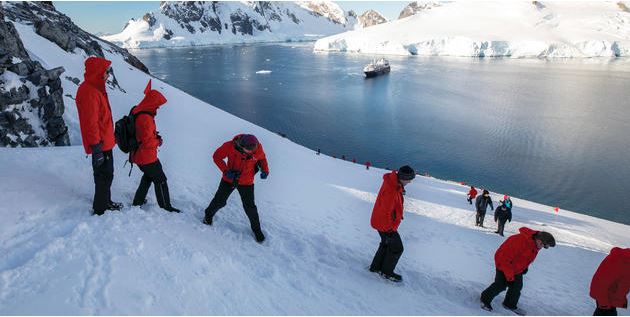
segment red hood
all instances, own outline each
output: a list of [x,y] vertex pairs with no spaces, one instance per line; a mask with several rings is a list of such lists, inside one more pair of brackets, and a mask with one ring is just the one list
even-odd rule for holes
[[537,233],[540,232],[526,227],[521,227],[519,230],[519,232],[528,236],[532,236]]
[[134,110],[134,114],[141,111],[152,112],[154,115],[159,107],[167,102],[167,100],[159,91],[151,89],[151,80],[149,80],[148,84],[144,91],[145,95],[144,99],[138,104]]
[[630,248],[627,248],[623,249],[618,247],[614,247],[610,252],[610,256],[621,261],[627,263],[625,264],[630,264]]
[[391,172],[383,175],[384,182],[388,185],[388,187],[397,189],[401,191],[402,191],[402,185],[400,185],[396,171]]
[[89,83],[102,92],[105,92],[105,81],[103,78],[104,73],[105,73],[111,64],[111,61],[103,58],[97,57],[89,57],[85,62],[85,67],[84,80]]

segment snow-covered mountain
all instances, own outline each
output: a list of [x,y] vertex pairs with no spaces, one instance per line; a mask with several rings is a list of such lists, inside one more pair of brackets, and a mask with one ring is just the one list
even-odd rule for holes
[[315,51],[342,51],[372,54],[470,56],[546,57],[609,57],[630,55],[630,15],[628,2],[582,1],[548,1],[455,1],[451,2],[427,2],[413,3],[400,14],[407,17],[372,27],[331,36],[318,40],[315,45]]
[[358,24],[357,28],[363,28],[368,27],[387,22],[387,19],[381,15],[378,11],[372,10],[368,10],[358,17]]
[[[77,114],[72,100],[78,86],[64,77],[82,78],[85,50],[78,47],[69,52],[37,31],[36,26],[24,20],[11,21],[29,56],[39,61],[44,69],[63,67],[64,116],[72,146],[29,149],[0,148],[0,315],[447,315],[508,315],[500,304],[503,294],[496,299],[494,314],[479,310],[478,295],[494,278],[494,251],[506,239],[492,233],[495,224],[487,219],[488,228],[474,227],[474,212],[465,199],[466,185],[419,176],[406,189],[404,219],[399,229],[406,249],[396,269],[405,277],[405,283],[394,285],[366,270],[379,243],[378,235],[370,226],[370,214],[385,170],[363,166],[321,155],[276,134],[238,118],[201,101],[132,66],[130,58],[100,41],[103,56],[111,60],[118,83],[108,83],[107,90],[114,118],[119,118],[142,99],[144,86],[152,77],[154,89],[160,90],[169,101],[161,107],[155,120],[165,143],[158,154],[167,175],[174,205],[184,210],[181,214],[166,213],[157,206],[151,192],[148,204],[97,217],[89,215],[93,190],[92,168],[82,149]],[[590,315],[595,305],[587,294],[591,276],[612,246],[630,247],[629,226],[562,210],[556,214],[552,208],[514,197],[513,221],[507,225],[506,234],[514,234],[521,225],[553,233],[559,245],[541,252],[525,277],[525,286],[519,306],[533,315]],[[238,133],[255,133],[264,145],[272,172],[267,180],[256,179],[256,200],[267,239],[263,245],[255,244],[237,193],[232,194],[227,206],[218,213],[212,228],[201,223],[203,211],[216,191],[221,174],[210,159],[215,148]],[[129,178],[124,154],[115,149],[115,174],[112,197],[129,205],[141,175],[136,168]],[[501,196],[493,192],[494,201]]]
[[327,1],[279,2],[265,1],[246,1],[234,2],[224,1],[206,2],[200,1],[178,2],[166,2],[161,2],[159,10],[145,14],[141,19],[132,19],[125,26],[121,33],[102,38],[128,48],[166,47],[232,43],[245,43],[279,41],[310,41],[321,37],[354,29],[357,21],[355,12],[346,12],[333,2]]
[[[144,71],[148,69],[138,60],[125,50],[110,44],[80,29],[66,16],[58,12],[50,2],[1,2],[0,7],[0,109],[0,146],[19,146],[30,147],[52,145],[70,145],[70,140],[65,119],[68,110],[73,113],[74,101],[68,92],[68,87],[75,89],[83,77],[81,73],[69,74],[61,61],[50,63],[41,56],[47,52],[38,52],[25,45],[18,31],[20,27],[27,26],[33,29],[37,35],[55,44],[58,48],[75,56],[80,60],[90,55],[103,56],[104,51],[119,55],[131,65]],[[115,69],[110,85],[117,86]]]
[[408,17],[424,11],[432,9],[432,8],[441,6],[441,2],[429,1],[415,1],[408,4],[400,13],[398,19],[400,19]]

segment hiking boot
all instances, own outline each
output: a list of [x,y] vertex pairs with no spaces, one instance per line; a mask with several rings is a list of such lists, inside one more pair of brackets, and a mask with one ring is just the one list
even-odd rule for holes
[[402,276],[393,272],[391,273],[381,273],[381,276],[386,279],[387,279],[393,282],[402,282]]
[[265,237],[262,231],[256,231],[255,233],[254,231],[255,239],[258,243],[262,243],[265,239]]
[[493,310],[492,306],[488,303],[485,303],[482,299],[481,302],[481,308],[487,311],[491,311]]
[[373,273],[380,273],[380,270],[370,267],[369,266],[369,271]]
[[212,225],[213,221],[212,217],[205,216],[202,222],[207,225],[210,226]]
[[513,308],[509,307],[504,304],[501,305],[505,308],[505,309],[513,312],[513,313],[517,315],[522,316],[526,315],[526,312],[522,309],[517,307]]
[[121,210],[124,206],[122,203],[110,201],[106,209],[109,210],[116,211]]
[[174,207],[171,206],[164,209],[168,211],[169,212],[173,212],[178,213],[182,212],[180,210]]
[[100,216],[104,215],[104,211],[100,211],[92,210],[92,215]]

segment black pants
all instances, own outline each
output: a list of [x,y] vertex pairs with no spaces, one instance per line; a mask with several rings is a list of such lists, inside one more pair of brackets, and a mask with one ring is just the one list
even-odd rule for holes
[[472,205],[472,199],[469,195],[467,199],[467,201],[470,202],[468,203]]
[[396,232],[384,232],[378,231],[381,238],[381,242],[370,267],[370,271],[379,271],[385,274],[392,274],[404,250],[400,235]]
[[102,165],[98,167],[93,167],[93,171],[95,187],[93,202],[93,209],[95,214],[103,214],[108,207],[111,201],[111,186],[113,179],[114,172],[113,157],[112,150],[103,152],[104,156],[104,161]]
[[476,216],[476,225],[479,226],[483,227],[483,224],[485,216],[485,212],[483,212],[477,211]]
[[[249,219],[251,228],[255,232],[259,232],[261,229],[259,217],[255,203],[254,196],[254,184],[250,185],[240,185],[236,186],[242,201],[243,207],[246,214]],[[212,219],[217,212],[226,205],[227,200],[235,188],[234,185],[223,180],[221,180],[219,187],[214,197],[205,211],[205,217]]]
[[616,308],[614,307],[606,309],[597,307],[593,314],[593,316],[617,316],[618,314]]
[[140,170],[144,173],[138,188],[134,196],[133,205],[142,205],[146,197],[152,183],[154,186],[156,198],[159,206],[164,209],[168,209],[172,207],[171,205],[169,192],[166,175],[165,176],[160,160],[146,165],[139,166]]
[[506,307],[514,309],[516,308],[520,297],[520,293],[522,289],[523,285],[523,275],[519,274],[515,275],[513,282],[508,282],[504,276],[503,272],[496,270],[495,281],[486,289],[482,292],[481,297],[481,301],[489,305],[497,295],[502,292],[507,288],[508,289],[503,303]]
[[508,219],[504,220],[499,219],[498,222],[498,226],[497,233],[499,233],[502,237],[504,234],[504,228],[507,221],[507,220]]

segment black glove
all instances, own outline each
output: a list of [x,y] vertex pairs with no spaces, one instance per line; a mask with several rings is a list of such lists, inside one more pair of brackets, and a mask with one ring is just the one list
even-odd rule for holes
[[224,174],[227,178],[233,181],[240,175],[240,172],[236,170],[227,170]]
[[102,143],[99,143],[94,145],[90,145],[90,146],[92,150],[92,164],[94,169],[95,169],[103,165],[105,161],[105,157],[103,152],[102,149]]
[[527,274],[528,270],[528,268],[527,268],[521,273],[523,275]]
[[261,172],[260,177],[262,179],[266,179],[268,177],[269,173],[267,172]]
[[156,136],[159,142],[159,145],[157,146],[162,146],[163,142],[163,140],[160,134],[158,133],[160,132],[156,132]]

